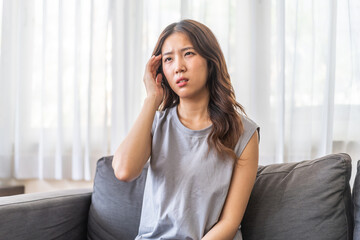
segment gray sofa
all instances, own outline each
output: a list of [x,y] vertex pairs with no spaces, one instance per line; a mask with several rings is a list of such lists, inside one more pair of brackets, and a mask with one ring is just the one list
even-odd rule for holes
[[[320,239],[353,239],[360,240],[360,176],[356,176],[352,197],[349,182],[351,174],[351,158],[346,154],[332,154],[321,158],[294,163],[275,164],[259,167],[256,182],[241,226],[244,240],[255,239],[276,239],[280,240],[299,239],[315,240]],[[0,197],[0,239],[8,239],[12,240],[23,239],[106,239],[134,239],[137,232],[141,210],[144,185],[148,166],[144,167],[142,174],[135,181],[127,183],[118,181],[115,177],[111,165],[112,157],[104,157],[98,161],[93,189],[70,190],[44,193],[25,194],[7,197]]]

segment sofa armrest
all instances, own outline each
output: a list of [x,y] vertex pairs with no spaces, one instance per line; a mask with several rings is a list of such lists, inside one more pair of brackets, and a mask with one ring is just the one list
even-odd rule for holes
[[9,239],[17,240],[24,239],[86,239],[87,235],[87,221],[89,208],[91,200],[92,189],[78,189],[74,190],[65,190],[50,192],[25,194],[6,197],[0,197],[0,236]]

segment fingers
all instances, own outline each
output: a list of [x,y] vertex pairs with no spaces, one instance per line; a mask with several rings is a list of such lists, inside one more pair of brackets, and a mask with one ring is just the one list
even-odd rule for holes
[[162,55],[160,54],[156,56],[154,55],[152,56],[148,62],[147,66],[149,71],[153,73],[154,74],[156,74],[157,69],[158,69],[161,64],[161,59]]
[[156,77],[156,85],[161,86],[162,79],[162,75],[160,72]]
[[162,57],[160,53],[159,55],[155,56],[152,61],[153,61],[153,71],[157,71],[157,70],[161,64]]
[[160,54],[156,56],[154,55],[150,58],[153,59],[156,61],[159,61],[161,59],[162,55]]

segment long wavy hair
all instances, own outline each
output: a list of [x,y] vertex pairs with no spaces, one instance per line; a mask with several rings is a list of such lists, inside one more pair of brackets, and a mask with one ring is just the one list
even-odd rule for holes
[[[210,94],[210,98],[208,106],[208,112],[213,125],[212,129],[207,140],[209,145],[213,145],[217,151],[222,156],[227,155],[236,161],[237,157],[233,149],[243,132],[243,126],[239,112],[245,114],[244,108],[236,101],[234,90],[232,86],[224,57],[219,44],[215,36],[207,26],[196,21],[187,19],[171,24],[164,29],[159,38],[153,52],[153,56],[161,54],[161,49],[166,39],[172,34],[176,32],[185,33],[192,43],[194,48],[201,56],[207,60],[208,70],[207,88]],[[164,98],[159,110],[164,110],[178,105],[180,101],[179,97],[170,87],[164,73],[162,85],[164,89]],[[160,66],[158,72],[162,72],[162,66]]]

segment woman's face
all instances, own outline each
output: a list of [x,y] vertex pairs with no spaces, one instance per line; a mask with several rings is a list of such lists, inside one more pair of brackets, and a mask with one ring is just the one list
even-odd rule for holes
[[165,41],[161,49],[162,55],[162,62],[163,72],[171,88],[180,98],[180,99],[191,98],[207,97],[209,92],[206,86],[206,83],[208,76],[207,60],[198,54],[193,47],[193,45],[187,36],[183,33],[176,32],[170,35]]

